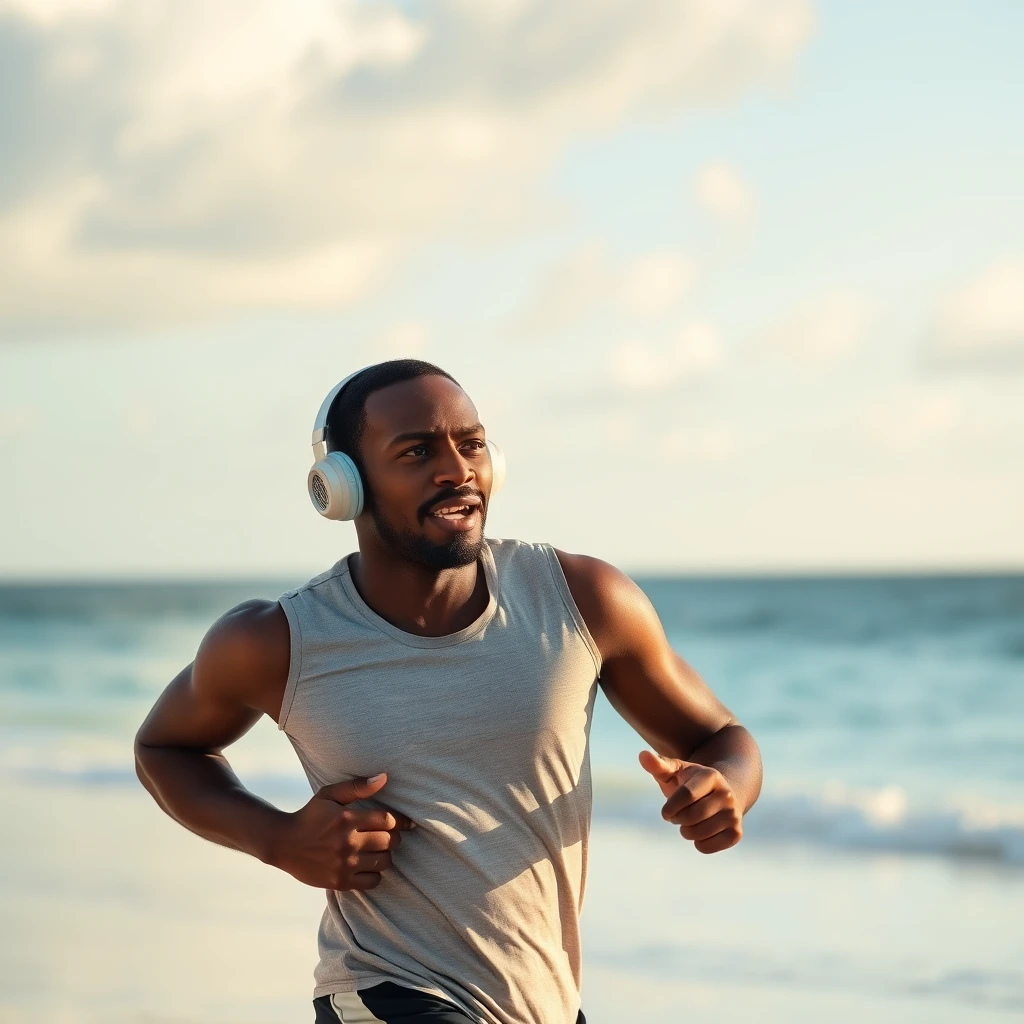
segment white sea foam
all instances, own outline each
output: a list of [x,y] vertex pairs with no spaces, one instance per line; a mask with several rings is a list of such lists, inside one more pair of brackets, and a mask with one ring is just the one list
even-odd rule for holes
[[[1024,867],[1024,807],[1000,805],[981,800],[942,805],[912,804],[902,787],[888,786],[872,789],[851,787],[832,781],[816,792],[767,789],[744,819],[744,835],[747,842],[795,842],[855,851],[882,851],[911,854],[933,854],[955,858],[973,858]],[[646,786],[643,793],[634,787],[618,785],[612,780],[596,780],[595,816],[664,828],[660,815],[661,801],[652,802]]]
[[[1024,868],[1024,807],[979,800],[941,805],[912,802],[902,787],[856,788],[833,781],[812,792],[767,787],[744,820],[744,842],[800,843],[849,851],[885,851],[902,854],[929,854],[955,858],[969,858]],[[0,774],[37,784],[84,786],[138,786],[130,748],[94,737],[58,746],[7,745],[0,756]],[[255,792],[293,802],[308,799],[310,786],[287,751],[260,746],[232,750],[230,760],[243,782]],[[635,779],[608,775],[595,778],[594,818],[598,826],[602,820],[625,822],[640,828],[666,828],[660,816],[661,798],[649,785],[639,785]]]

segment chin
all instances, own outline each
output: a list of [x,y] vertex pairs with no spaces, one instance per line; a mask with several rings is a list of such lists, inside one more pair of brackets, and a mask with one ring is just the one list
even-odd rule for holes
[[454,534],[446,541],[435,541],[422,530],[397,529],[375,510],[371,511],[378,535],[386,548],[409,561],[415,562],[434,570],[451,569],[471,564],[478,559],[485,543],[484,534],[485,522],[483,518],[478,528],[466,534]]
[[454,568],[470,564],[477,560],[483,547],[484,540],[482,533],[476,538],[457,537],[447,544],[439,545],[431,545],[432,549],[427,555],[430,565],[434,568]]

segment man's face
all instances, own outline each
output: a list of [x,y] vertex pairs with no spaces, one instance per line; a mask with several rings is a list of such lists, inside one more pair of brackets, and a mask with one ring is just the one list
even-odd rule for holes
[[[438,570],[474,563],[484,544],[484,529],[493,471],[476,408],[462,389],[445,377],[431,375],[389,386],[372,393],[366,400],[366,428],[360,449],[367,477],[364,481],[364,508],[356,523],[368,517],[385,548],[401,557]],[[480,505],[472,516],[458,524],[469,529],[456,529],[430,514],[437,508],[459,504],[460,498],[479,497]]]

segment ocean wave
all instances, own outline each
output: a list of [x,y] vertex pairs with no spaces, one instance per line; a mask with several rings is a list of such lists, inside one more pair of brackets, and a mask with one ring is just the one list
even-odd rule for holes
[[[839,782],[827,782],[818,791],[765,790],[744,820],[744,842],[797,843],[853,852],[887,852],[901,854],[928,854],[1024,868],[1024,806],[999,805],[979,800],[955,804],[913,804],[902,787],[854,788]],[[100,744],[44,751],[37,747],[7,748],[0,763],[0,776],[33,784],[94,788],[139,786],[131,753]],[[615,774],[598,775],[594,781],[594,821],[622,823],[641,829],[667,827],[659,812],[663,799],[642,780]],[[231,756],[232,766],[244,784],[255,792],[297,807],[311,796],[309,785],[297,764],[268,751],[248,751],[245,756]]]
[[[904,789],[895,785],[863,790],[832,781],[816,792],[765,791],[744,819],[744,841],[783,843],[794,842],[855,852],[862,851],[933,855],[989,861],[1024,868],[1024,807],[999,805],[981,801],[963,804],[912,806]],[[602,788],[600,779],[596,785],[595,816],[642,826],[664,827],[659,802],[653,806],[653,818],[646,793],[641,802],[637,788],[606,780]]]
[[[30,784],[93,788],[139,786],[131,741],[117,742],[97,737],[90,742],[79,738],[76,742],[24,744],[0,745],[0,777]],[[310,786],[294,756],[285,759],[278,751],[256,749],[231,751],[230,764],[243,783],[254,791],[290,798],[309,798]]]

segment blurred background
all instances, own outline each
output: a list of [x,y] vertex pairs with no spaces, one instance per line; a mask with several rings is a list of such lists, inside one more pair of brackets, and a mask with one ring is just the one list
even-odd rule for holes
[[[864,4],[801,0],[392,2],[229,0],[0,0],[0,808],[7,822],[1,856],[0,1022],[271,1022],[308,1019],[322,894],[235,852],[204,842],[164,816],[135,779],[130,743],[148,709],[221,612],[249,596],[277,597],[357,548],[353,526],[321,520],[304,494],[313,419],[323,397],[347,373],[381,359],[413,355],[437,363],[461,382],[508,459],[508,480],[486,530],[602,557],[630,573],[653,599],[672,642],[761,743],[766,782],[737,848],[702,857],[657,815],[663,800],[635,758],[643,743],[600,697],[591,739],[597,786],[584,929],[584,1010],[591,1024],[708,1014],[722,1021],[1004,1021],[1024,1014],[1024,222],[1024,7],[1007,2]],[[286,739],[264,720],[228,754],[247,785],[282,806],[300,807],[309,789]]]

